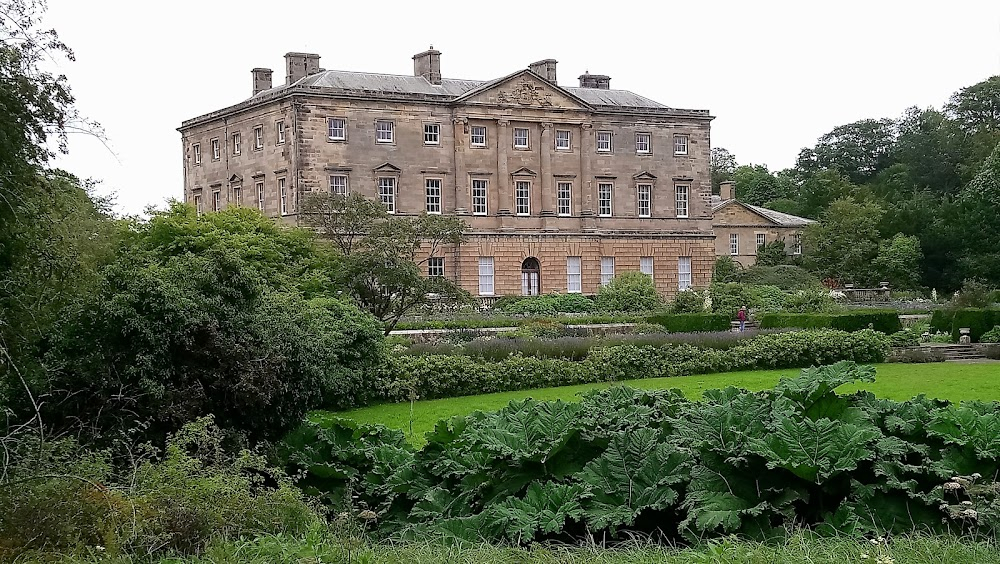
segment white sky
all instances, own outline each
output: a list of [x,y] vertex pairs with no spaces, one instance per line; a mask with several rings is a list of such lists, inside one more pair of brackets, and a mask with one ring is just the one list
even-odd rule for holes
[[906,1],[902,0],[778,1],[699,0],[644,2],[578,0],[554,2],[507,1],[493,2],[258,0],[50,0],[45,26],[54,27],[77,54],[77,62],[61,64],[58,70],[69,77],[80,112],[104,125],[113,154],[94,138],[72,135],[69,154],[55,163],[82,177],[103,180],[102,191],[116,194],[119,210],[130,214],[182,195],[181,135],[175,130],[183,120],[242,101],[251,94],[251,67],[273,68],[276,86],[284,81],[284,53],[291,51],[319,52],[323,69],[412,74],[412,55],[432,45],[442,52],[442,75],[450,78],[493,79],[545,58],[557,58],[560,85],[575,86],[582,71],[612,76],[611,88],[627,89],[673,107],[708,109],[717,117],[712,126],[712,146],[729,148],[740,164],[766,164],[773,170],[792,166],[799,151],[836,126],[865,118],[898,117],[907,106],[941,107],[954,91],[1000,73],[1000,0]]

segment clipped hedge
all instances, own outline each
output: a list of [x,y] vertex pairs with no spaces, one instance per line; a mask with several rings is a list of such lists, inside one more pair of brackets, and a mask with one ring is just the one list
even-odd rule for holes
[[944,331],[950,331],[955,342],[960,338],[960,328],[970,328],[970,338],[975,342],[979,342],[984,334],[991,330],[995,326],[1000,325],[1000,309],[988,309],[971,308],[965,309],[955,310],[951,327]]
[[761,335],[726,350],[704,349],[687,344],[660,346],[619,345],[594,350],[582,361],[513,356],[497,362],[471,357],[438,355],[394,356],[382,373],[376,386],[387,401],[404,401],[415,394],[420,400],[589,383],[759,369],[794,368],[822,365],[844,360],[866,363],[884,362],[890,348],[890,337],[876,331],[866,330],[851,332],[824,329]]
[[661,325],[669,332],[707,332],[726,331],[730,329],[730,316],[723,314],[701,313],[689,313],[687,314],[667,314],[655,315],[648,318],[649,323]]
[[893,334],[903,329],[897,313],[891,310],[869,310],[856,312],[826,314],[818,313],[814,314],[776,313],[763,315],[760,320],[760,328],[799,328],[810,329],[827,328],[845,331],[857,331],[870,328],[885,334]]
[[949,333],[951,332],[956,310],[950,309],[938,309],[933,312],[930,323],[930,331],[934,333],[938,332]]

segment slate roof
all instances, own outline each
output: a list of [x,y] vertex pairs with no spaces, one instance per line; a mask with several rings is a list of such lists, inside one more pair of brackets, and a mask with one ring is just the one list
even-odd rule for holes
[[729,199],[713,202],[712,209],[713,214],[731,203],[736,203],[762,216],[778,225],[788,227],[803,227],[817,222],[815,220],[804,218],[758,206],[747,204],[734,199]]
[[[330,70],[325,70],[301,79],[290,86],[298,86],[316,88],[328,88],[348,92],[435,96],[446,98],[457,98],[477,89],[486,89],[494,84],[498,84],[510,77],[487,81],[443,78],[440,85],[433,85],[423,77],[417,76]],[[572,87],[560,87],[593,106],[656,109],[664,110],[670,107],[627,90],[620,90]],[[287,85],[282,85],[258,93],[254,98],[277,93],[291,87]]]

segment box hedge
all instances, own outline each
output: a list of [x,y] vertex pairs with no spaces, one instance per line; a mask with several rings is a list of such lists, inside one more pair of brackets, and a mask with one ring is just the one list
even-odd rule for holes
[[890,310],[868,310],[864,311],[841,313],[808,313],[804,314],[784,313],[765,314],[760,321],[760,328],[793,328],[814,329],[827,328],[850,332],[870,328],[886,334],[896,333],[903,328],[896,311]]
[[952,309],[938,309],[933,312],[930,323],[930,331],[934,333],[938,332],[947,333],[951,332],[956,311]]
[[699,314],[662,314],[649,317],[647,322],[663,326],[669,332],[709,332],[726,331],[730,329],[730,316],[722,314],[701,313]]
[[1000,309],[986,309],[971,308],[955,310],[951,327],[944,330],[950,332],[955,342],[960,338],[960,328],[969,328],[972,341],[979,342],[983,334],[989,331],[995,326],[1000,325]]

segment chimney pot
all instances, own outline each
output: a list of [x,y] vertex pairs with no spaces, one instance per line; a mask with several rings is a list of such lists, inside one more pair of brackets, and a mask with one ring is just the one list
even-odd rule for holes
[[528,68],[532,72],[552,83],[557,85],[557,80],[556,69],[557,61],[553,59],[546,59],[531,64]]
[[319,67],[320,55],[316,54],[306,53],[291,52],[285,54],[286,68],[286,85],[290,85],[303,78],[319,72]]
[[273,72],[271,69],[263,68],[252,68],[253,84],[253,95],[272,88],[272,78]]
[[579,84],[581,88],[591,88],[608,90],[610,87],[610,77],[606,75],[593,75],[586,71],[583,75],[579,76]]
[[440,85],[442,81],[440,62],[441,52],[434,49],[432,44],[428,50],[417,54],[412,57],[414,62],[414,76],[421,76],[433,85]]

